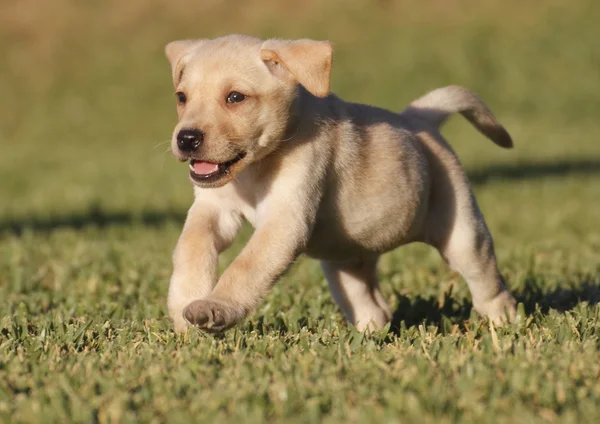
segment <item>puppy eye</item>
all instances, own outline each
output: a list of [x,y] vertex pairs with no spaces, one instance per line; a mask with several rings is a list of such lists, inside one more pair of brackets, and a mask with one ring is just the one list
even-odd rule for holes
[[187,100],[186,95],[182,92],[177,92],[176,94],[178,103],[183,105],[184,104],[185,104]]
[[243,101],[246,97],[246,96],[236,91],[231,91],[226,99],[227,103],[238,103]]

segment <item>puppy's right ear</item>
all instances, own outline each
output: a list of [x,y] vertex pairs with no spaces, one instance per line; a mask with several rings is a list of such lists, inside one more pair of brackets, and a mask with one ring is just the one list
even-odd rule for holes
[[190,39],[186,40],[180,40],[171,42],[166,45],[165,50],[165,54],[170,63],[172,71],[174,78],[178,69],[178,65],[181,58],[191,51],[191,49],[199,44],[202,40],[193,40]]

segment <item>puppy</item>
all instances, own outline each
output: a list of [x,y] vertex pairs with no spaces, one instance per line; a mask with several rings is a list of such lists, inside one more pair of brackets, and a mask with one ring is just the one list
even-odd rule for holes
[[[329,92],[333,49],[327,41],[262,39],[232,34],[223,38],[175,41],[165,47],[172,69],[179,121],[173,133],[172,150],[177,159],[188,162],[195,196],[173,256],[174,267],[168,294],[168,310],[177,333],[192,325],[209,332],[220,332],[244,320],[300,253],[319,259],[335,300],[349,321],[360,330],[382,328],[391,318],[390,309],[380,291],[375,269],[380,254],[410,242],[424,242],[436,248],[449,265],[463,276],[469,286],[475,310],[498,323],[515,318],[515,302],[498,271],[492,239],[457,157],[440,134],[439,127],[449,115],[459,112],[482,133],[504,149],[512,147],[511,138],[480,99],[464,88],[453,86],[437,89],[412,102],[401,114],[370,106],[346,102]],[[218,255],[231,244],[244,218],[256,229],[246,246],[221,276],[217,275]]]

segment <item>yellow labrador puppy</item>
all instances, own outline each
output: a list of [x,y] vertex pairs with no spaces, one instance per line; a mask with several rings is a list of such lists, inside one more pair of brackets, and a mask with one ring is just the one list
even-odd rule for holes
[[[361,329],[379,329],[391,319],[390,309],[380,291],[376,273],[377,259],[383,253],[407,243],[419,241],[435,247],[446,261],[466,279],[471,292],[475,310],[498,323],[515,317],[515,302],[498,271],[492,239],[457,157],[442,137],[438,128],[450,114],[459,112],[492,141],[502,147],[511,148],[511,138],[480,99],[466,89],[454,86],[437,89],[414,101],[400,114],[370,106],[346,102],[329,92],[333,47],[326,41],[262,39],[233,35],[215,39],[183,40],[168,44],[165,51],[172,67],[179,121],[173,133],[172,150],[177,159],[188,162],[195,196],[174,254],[174,269],[168,293],[168,307],[176,332],[184,331],[189,324],[211,332],[223,331],[244,319],[301,253],[320,260],[334,298],[349,321]],[[229,246],[245,218],[256,230],[246,246],[221,277],[217,275],[218,254]]]

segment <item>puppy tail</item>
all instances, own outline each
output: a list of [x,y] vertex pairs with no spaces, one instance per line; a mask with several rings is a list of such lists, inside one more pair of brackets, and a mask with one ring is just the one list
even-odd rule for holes
[[438,127],[452,114],[459,112],[477,129],[496,144],[504,148],[513,148],[513,142],[509,134],[479,97],[465,88],[455,85],[436,89],[415,100],[404,110],[402,114],[418,117]]

